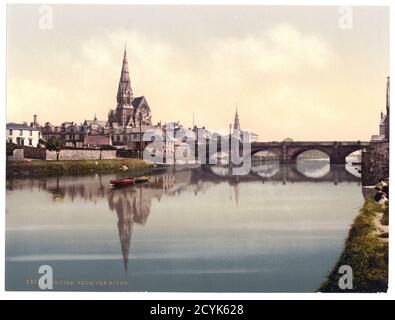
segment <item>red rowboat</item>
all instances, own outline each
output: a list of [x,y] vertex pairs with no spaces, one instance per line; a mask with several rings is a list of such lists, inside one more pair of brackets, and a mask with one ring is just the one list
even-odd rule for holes
[[125,186],[135,184],[135,178],[123,178],[125,179],[110,180],[110,184],[116,187]]

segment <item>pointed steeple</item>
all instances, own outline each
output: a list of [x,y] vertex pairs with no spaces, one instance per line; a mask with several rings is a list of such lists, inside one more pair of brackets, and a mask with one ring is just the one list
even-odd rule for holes
[[240,131],[240,124],[238,112],[237,107],[236,109],[234,121],[233,130],[236,131],[236,130]]
[[133,94],[131,86],[130,78],[129,73],[128,62],[126,48],[126,44],[125,42],[125,46],[122,66],[120,79],[118,88],[117,97],[118,106],[123,107],[121,106],[127,105],[127,106],[131,104],[131,100],[133,99]]
[[389,124],[390,112],[390,78],[388,75],[387,79],[386,94],[386,108],[385,127],[385,139],[389,141],[390,137],[389,127],[390,123]]
[[386,94],[386,106],[387,112],[388,112],[390,104],[390,78],[388,75],[387,79]]

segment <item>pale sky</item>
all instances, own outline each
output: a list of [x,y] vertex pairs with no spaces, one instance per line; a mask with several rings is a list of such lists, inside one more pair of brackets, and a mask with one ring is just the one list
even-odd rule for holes
[[109,109],[116,107],[116,96],[125,41],[127,47],[132,86],[135,97],[144,94],[151,108],[154,122],[179,121],[186,127],[192,127],[193,112],[196,125],[225,130],[233,120],[237,104],[241,127],[258,133],[261,141],[281,140],[288,137],[298,140],[368,140],[372,134],[377,134],[380,111],[385,109],[385,92],[386,78],[389,73],[389,10],[385,7],[353,7],[352,29],[340,29],[339,24],[339,7],[197,6],[173,6],[53,5],[53,28],[49,30],[39,29],[40,5],[8,5],[7,19],[7,121],[30,122],[35,112],[41,124],[47,121],[56,124],[66,121],[82,122],[96,114],[99,120],[106,120]]

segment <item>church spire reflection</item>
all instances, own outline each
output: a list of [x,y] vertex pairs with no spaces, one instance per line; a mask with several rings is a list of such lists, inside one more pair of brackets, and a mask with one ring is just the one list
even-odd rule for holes
[[[116,225],[120,246],[120,251],[124,272],[127,273],[130,268],[130,253],[133,247],[132,242],[133,232],[136,224],[143,226],[149,222],[148,218],[156,201],[161,201],[162,197],[176,197],[182,193],[189,192],[193,195],[204,194],[206,190],[220,183],[228,183],[230,187],[230,196],[236,207],[243,203],[239,200],[248,189],[244,190],[244,184],[250,182],[264,183],[266,181],[284,181],[296,182],[313,181],[331,183],[341,183],[345,181],[354,181],[359,183],[360,178],[352,174],[343,167],[330,167],[325,171],[320,163],[314,167],[280,166],[265,163],[253,168],[250,174],[245,176],[231,176],[229,168],[217,166],[205,167],[196,169],[170,170],[165,170],[150,177],[150,182],[142,185],[136,185],[123,189],[111,189],[109,181],[114,178],[114,175],[92,176],[80,177],[65,176],[56,178],[15,180],[7,180],[7,190],[20,189],[32,190],[37,189],[47,191],[55,202],[82,200],[95,203],[97,210],[107,214],[110,208],[110,213],[116,214]],[[115,178],[121,178],[121,174]]]
[[109,208],[117,213],[118,220],[117,224],[125,273],[127,273],[130,248],[130,246],[134,223],[145,225],[151,210],[151,197],[148,191],[147,192],[143,191],[143,187],[137,187],[133,188],[121,189],[119,190],[115,189],[109,191],[108,198]]

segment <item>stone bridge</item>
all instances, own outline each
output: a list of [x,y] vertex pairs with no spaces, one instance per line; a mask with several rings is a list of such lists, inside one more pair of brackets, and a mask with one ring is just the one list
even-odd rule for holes
[[[326,154],[329,158],[331,164],[345,164],[347,156],[356,151],[369,147],[370,142],[364,141],[296,141],[290,142],[257,142],[251,143],[251,155],[257,154],[258,152],[265,151],[275,154],[281,163],[285,164],[290,163],[295,163],[299,155],[306,151],[313,150],[318,150]],[[207,142],[205,147],[203,142],[203,145],[206,150],[206,159],[212,158],[216,153],[221,152],[221,145],[220,140],[215,144]],[[242,146],[240,143],[240,155],[242,155]],[[200,151],[202,146],[200,146]]]

